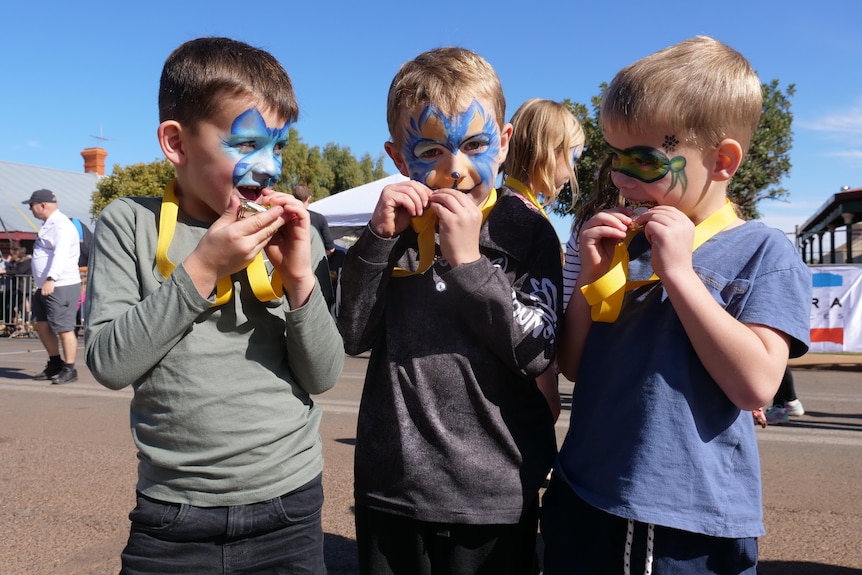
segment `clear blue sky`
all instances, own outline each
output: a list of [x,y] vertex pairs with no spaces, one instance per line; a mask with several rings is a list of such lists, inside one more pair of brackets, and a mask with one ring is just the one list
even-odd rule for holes
[[[230,36],[268,50],[281,61],[293,79],[301,107],[297,129],[306,144],[323,146],[330,142],[349,147],[354,155],[381,155],[386,138],[385,103],[389,82],[401,64],[420,52],[441,45],[459,45],[478,51],[495,66],[504,86],[510,115],[528,97],[568,99],[586,104],[621,67],[653,51],[698,34],[712,35],[747,55],[764,83],[777,78],[782,89],[795,83],[792,170],[781,184],[791,192],[789,202],[765,202],[760,204],[766,223],[791,233],[843,186],[862,187],[862,3],[852,0],[823,0],[812,3],[728,0],[717,3],[673,0],[655,3],[554,0],[543,2],[392,2],[293,2],[252,3],[186,0],[48,2],[11,2],[4,6],[0,53],[4,54],[0,109],[3,113],[0,160],[81,172],[81,149],[101,144],[108,150],[108,169],[162,158],[156,141],[158,80],[165,57],[180,43],[202,35]],[[569,222],[563,219],[557,226],[563,236]],[[396,172],[387,158],[386,171]]]

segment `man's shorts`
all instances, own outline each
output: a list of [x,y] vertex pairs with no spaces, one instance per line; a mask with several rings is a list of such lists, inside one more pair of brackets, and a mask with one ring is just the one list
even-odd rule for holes
[[42,295],[41,289],[36,291],[33,295],[31,303],[31,310],[34,321],[47,321],[52,332],[57,334],[75,330],[77,308],[81,293],[81,283],[73,285],[55,287],[54,291],[48,298]]

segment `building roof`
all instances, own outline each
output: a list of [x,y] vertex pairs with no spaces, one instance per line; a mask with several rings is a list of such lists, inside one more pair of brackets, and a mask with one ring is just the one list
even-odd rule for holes
[[831,228],[842,227],[862,221],[862,188],[850,189],[848,188],[837,194],[832,195],[799,229],[798,234],[805,239],[813,235],[826,232]]
[[90,212],[92,201],[92,195],[101,176],[95,173],[76,172],[0,161],[0,218],[3,222],[0,226],[0,234],[35,234],[43,222],[34,218],[27,205],[21,204],[37,189],[46,188],[54,192],[58,199],[58,206],[61,212],[70,217],[75,217],[88,224],[93,224]]

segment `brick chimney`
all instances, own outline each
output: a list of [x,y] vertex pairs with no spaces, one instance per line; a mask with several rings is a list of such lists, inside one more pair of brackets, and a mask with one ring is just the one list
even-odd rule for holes
[[81,154],[84,159],[84,167],[85,173],[95,173],[101,176],[105,176],[105,159],[108,155],[107,151],[99,147],[85,148],[81,153]]

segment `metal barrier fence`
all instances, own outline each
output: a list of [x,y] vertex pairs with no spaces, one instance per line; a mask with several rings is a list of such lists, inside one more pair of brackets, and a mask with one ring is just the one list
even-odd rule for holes
[[[0,337],[38,337],[33,327],[30,306],[31,298],[36,289],[32,275],[16,275],[2,274],[0,278]],[[76,331],[80,332],[84,322],[82,316],[83,296],[86,292],[86,274],[87,268],[81,268],[82,282],[82,296],[79,302],[79,307],[76,325]]]
[[30,313],[30,299],[35,287],[32,276],[28,275],[11,275],[5,274],[0,277],[0,337],[37,337],[32,327]]

